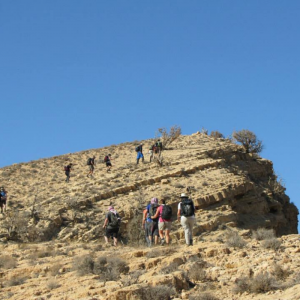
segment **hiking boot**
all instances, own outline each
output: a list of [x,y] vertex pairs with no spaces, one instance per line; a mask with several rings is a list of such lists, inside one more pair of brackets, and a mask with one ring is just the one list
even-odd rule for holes
[[149,241],[148,246],[150,249],[152,247],[152,243],[153,242]]
[[193,246],[193,240],[191,238],[189,245],[192,246]]
[[164,245],[165,243],[165,239],[163,239],[165,238],[161,239],[161,245]]

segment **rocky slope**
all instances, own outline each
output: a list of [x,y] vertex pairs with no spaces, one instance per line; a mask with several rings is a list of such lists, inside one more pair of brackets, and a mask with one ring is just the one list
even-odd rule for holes
[[[1,264],[2,298],[16,299],[146,299],[152,293],[164,293],[169,285],[175,289],[169,292],[175,297],[182,299],[208,297],[207,291],[219,299],[240,299],[240,294],[233,294],[244,275],[254,279],[264,271],[274,282],[262,291],[270,294],[264,296],[260,295],[255,299],[298,299],[289,295],[299,295],[297,268],[299,268],[299,240],[297,235],[281,236],[297,233],[297,208],[291,203],[282,186],[277,182],[271,162],[256,155],[245,153],[241,147],[225,139],[214,139],[204,134],[181,136],[172,144],[172,148],[163,152],[163,166],[149,162],[149,156],[145,155],[145,163],[137,166],[135,162],[135,143],[128,143],[9,166],[0,170],[0,182],[9,192],[8,212],[0,220],[2,261],[10,261],[13,267]],[[196,214],[197,224],[194,229],[195,243],[193,247],[185,248],[182,229],[174,217],[172,232],[172,243],[170,247],[145,248],[143,233],[141,229],[141,213],[145,205],[152,197],[165,198],[173,208],[175,216],[180,192],[188,192],[198,208]],[[122,217],[122,246],[116,249],[103,247],[103,233],[102,226],[105,213],[110,204],[114,205]],[[274,230],[279,239],[274,238],[267,249],[263,242],[253,238],[252,233],[260,227]],[[93,258],[89,265],[97,266],[80,277],[76,268],[85,253]],[[87,158],[94,155],[99,159],[93,178],[87,178]],[[76,163],[69,183],[64,182],[63,166],[69,162]],[[108,174],[102,161],[108,153],[112,154],[113,170]],[[109,259],[116,258],[124,268],[114,277],[109,270],[118,269]],[[253,289],[243,288],[243,299],[253,299]],[[10,283],[12,279],[22,276],[26,277],[17,284]],[[238,236],[247,244],[229,243],[230,238],[238,242]],[[99,267],[99,260],[104,257],[108,260]],[[147,150],[152,141],[143,141]],[[285,277],[276,276],[281,272]]]

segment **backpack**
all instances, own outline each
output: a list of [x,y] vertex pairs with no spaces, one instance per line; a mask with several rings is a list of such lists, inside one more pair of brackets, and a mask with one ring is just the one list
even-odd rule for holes
[[140,146],[137,146],[135,149],[136,152],[139,152],[140,150]]
[[171,206],[167,205],[164,205],[162,211],[162,213],[161,218],[166,220],[170,220],[172,217],[172,210]]
[[109,161],[109,157],[107,156],[105,156],[104,161],[105,162]]
[[92,158],[88,158],[87,163],[87,165],[91,165],[92,163]]
[[110,221],[108,225],[113,228],[116,228],[120,226],[120,218],[118,217],[119,216],[113,213],[110,213]]
[[187,217],[189,217],[194,215],[194,208],[192,200],[188,199],[181,201],[181,215]]
[[151,204],[150,206],[149,213],[150,218],[151,217],[155,215],[158,207],[160,206],[157,204]]
[[156,147],[161,148],[162,148],[162,142],[158,141],[160,142],[156,142]]

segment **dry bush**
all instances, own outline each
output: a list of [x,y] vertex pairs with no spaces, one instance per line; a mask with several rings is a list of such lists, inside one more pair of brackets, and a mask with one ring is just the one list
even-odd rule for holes
[[139,270],[135,271],[122,278],[122,284],[125,286],[129,286],[135,284],[137,284],[140,276],[144,274],[147,271],[145,270]]
[[162,138],[162,141],[163,149],[165,149],[174,141],[181,135],[181,127],[176,125],[175,125],[171,127],[169,133],[166,128],[159,128],[158,131]]
[[190,295],[189,300],[217,300],[220,299],[216,297],[210,293],[206,292],[202,293],[204,292],[200,292],[196,293],[192,293],[194,294]]
[[26,276],[20,275],[21,276],[16,276],[12,277],[6,281],[6,286],[10,287],[13,286],[22,285],[28,278]]
[[16,259],[10,255],[1,255],[0,258],[0,270],[1,268],[6,269],[11,269],[16,267],[17,263]]
[[262,242],[261,244],[263,248],[277,250],[279,249],[281,245],[281,241],[276,238],[270,238],[272,239],[267,239],[263,241]]
[[218,131],[212,131],[210,135],[212,137],[216,139],[220,138],[224,138],[223,134]]
[[76,273],[81,276],[93,273],[94,265],[94,259],[89,255],[85,255],[83,256],[75,257],[73,260],[73,265],[72,269],[78,272]]
[[100,275],[101,280],[106,281],[114,281],[119,280],[122,274],[128,274],[129,268],[126,263],[126,262],[117,257],[105,258],[107,257],[99,257],[95,260],[93,256],[89,255],[85,255],[80,257],[76,257],[73,261],[73,270],[77,271],[78,275],[83,276],[81,275],[93,274]]
[[176,262],[173,262],[167,266],[166,266],[162,268],[161,267],[160,273],[163,274],[169,274],[176,271],[177,270],[179,265],[181,264],[179,263],[175,261]]
[[260,273],[253,277],[254,278],[248,277],[243,277],[237,280],[233,289],[234,294],[235,293],[242,293],[246,292],[255,293],[265,293],[269,291],[274,290],[278,286],[276,280],[268,273]]
[[279,265],[276,263],[275,262],[274,267],[272,274],[277,278],[275,279],[282,280],[283,280],[287,278],[292,272],[286,269],[284,269]]
[[273,229],[259,228],[255,231],[254,231],[252,235],[255,239],[260,241],[263,240],[275,238],[275,231]]
[[151,300],[155,299],[162,300],[167,300],[171,299],[171,296],[174,296],[176,293],[175,289],[172,287],[164,285],[157,285],[159,286],[154,286],[140,291],[140,298],[138,299],[145,300]]
[[206,279],[206,272],[203,268],[203,263],[201,262],[199,263],[195,263],[191,266],[187,272],[187,277],[188,277],[190,281],[202,281]]
[[232,136],[235,141],[241,143],[243,146],[247,153],[260,153],[263,149],[262,141],[258,140],[255,134],[252,132],[248,130],[243,129],[243,130],[235,132],[233,132]]
[[59,287],[60,287],[60,285],[58,281],[56,279],[52,278],[48,280],[47,285],[47,286],[50,290],[55,289]]
[[286,190],[284,181],[283,180],[283,179],[276,175],[274,176],[269,178],[268,185],[269,183],[270,190],[271,190],[273,194],[283,194],[285,191]]
[[228,247],[241,248],[245,247],[246,243],[243,239],[244,238],[240,237],[237,231],[230,230],[227,230],[226,234],[225,232],[225,238],[226,242],[225,243]]

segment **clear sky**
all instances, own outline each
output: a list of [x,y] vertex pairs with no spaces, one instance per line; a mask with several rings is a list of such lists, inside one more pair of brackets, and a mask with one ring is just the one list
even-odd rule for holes
[[300,0],[256,0],[247,1],[233,0],[191,0],[115,1],[93,0],[85,1],[69,0],[33,1],[0,1],[0,94],[1,106],[0,128],[1,132],[0,167],[16,163],[98,147],[154,137],[157,128],[180,125],[184,134],[190,134],[204,127],[210,131],[217,130],[228,136],[233,130],[248,129],[256,133],[266,146],[262,156],[273,161],[275,172],[284,179],[290,199],[300,208],[300,200],[298,191],[300,167],[298,159],[300,146],[299,130],[300,92]]

